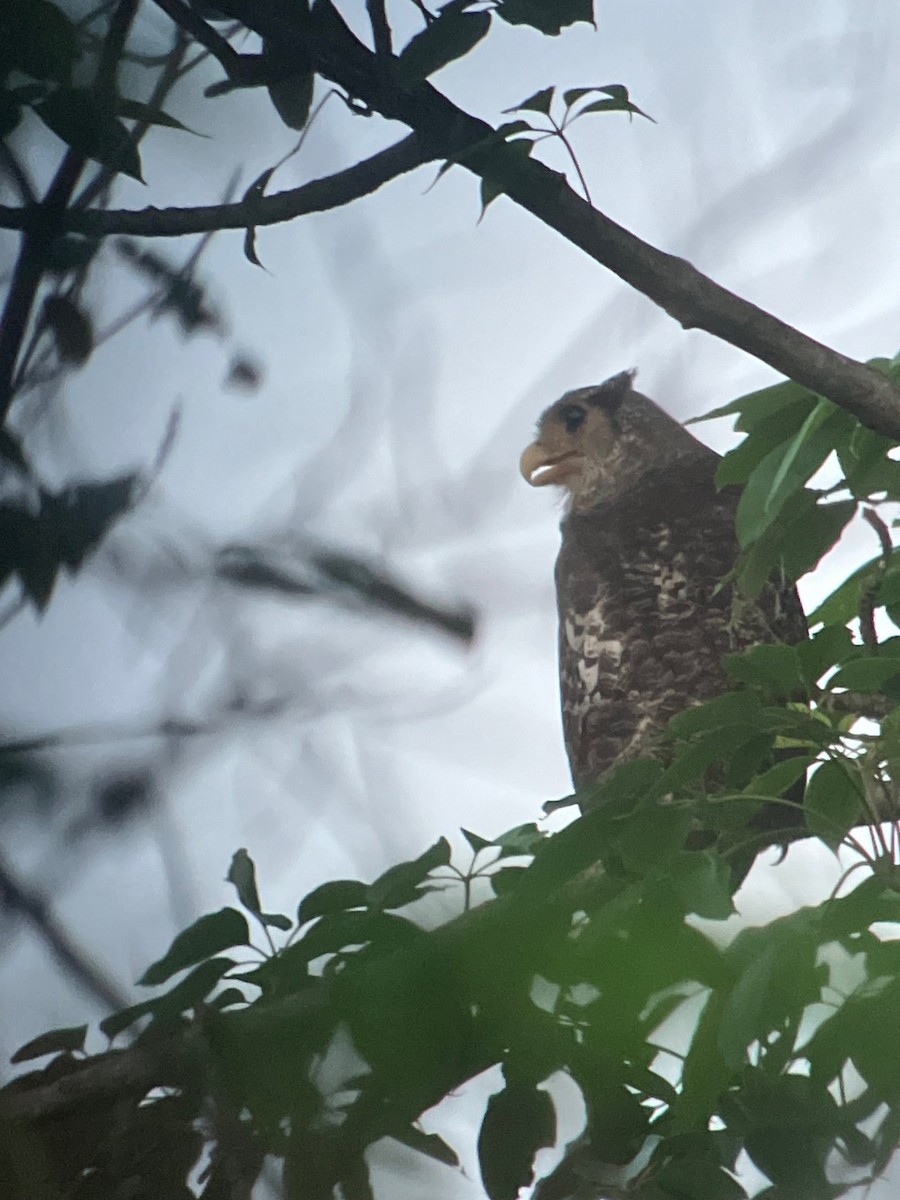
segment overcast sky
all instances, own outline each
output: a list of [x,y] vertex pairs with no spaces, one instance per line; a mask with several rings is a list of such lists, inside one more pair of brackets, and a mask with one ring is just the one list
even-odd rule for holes
[[[203,255],[201,273],[227,318],[229,339],[181,339],[166,320],[140,321],[102,347],[57,397],[31,396],[19,417],[48,479],[93,478],[152,462],[174,410],[182,414],[174,446],[146,499],[74,582],[61,585],[44,619],[23,613],[0,633],[1,720],[17,736],[99,724],[114,736],[54,759],[64,787],[49,803],[15,795],[1,814],[3,841],[21,877],[46,890],[63,921],[122,990],[198,913],[231,900],[223,879],[232,851],[245,845],[258,863],[266,906],[292,911],[300,895],[330,876],[370,876],[463,825],[488,835],[539,815],[541,803],[570,790],[558,719],[552,570],[559,515],[552,495],[525,487],[516,463],[539,412],[562,392],[636,365],[641,389],[680,417],[698,414],[775,378],[766,366],[674,321],[502,197],[479,222],[478,184],[464,170],[423,168],[351,207],[259,232],[260,271],[243,258],[241,233],[220,234]],[[500,22],[472,56],[434,79],[462,107],[490,121],[541,87],[622,84],[657,123],[604,113],[581,121],[571,135],[595,205],[628,228],[834,348],[861,358],[894,353],[900,343],[897,222],[900,11],[886,2],[598,0],[598,31],[580,25],[554,40]],[[478,613],[475,645],[323,603],[254,599],[211,578],[215,551],[231,542],[264,544],[297,557],[315,541],[373,557],[424,598]],[[217,68],[188,79],[168,108],[209,140],[163,129],[144,144],[146,188],[126,179],[115,197],[118,205],[211,203],[222,197],[237,158],[244,187],[296,143],[260,94],[203,100]],[[103,1015],[96,1001],[68,981],[25,927],[7,917],[0,984],[6,1050],[45,1029]],[[299,154],[277,172],[270,191],[329,173],[404,135],[384,121],[354,117],[332,96]],[[761,873],[741,895],[752,920],[826,894],[836,871],[820,857],[792,849],[798,870]],[[158,806],[113,834],[97,834],[91,816],[97,782],[113,762],[119,772],[158,771]],[[216,736],[168,741],[128,736],[166,718],[214,720],[239,706],[279,708],[269,719],[230,717]],[[112,250],[88,293],[103,326],[135,293]],[[253,396],[222,387],[233,350],[255,354],[266,374]],[[850,560],[871,555],[861,532],[803,590],[820,597]],[[431,1196],[477,1196],[480,1189],[436,1168]],[[37,171],[59,150],[41,130],[25,131]],[[137,31],[146,49],[158,48],[166,22],[151,9]],[[698,431],[721,450],[733,437],[721,421]],[[545,142],[539,153],[554,169],[568,169],[560,147]],[[455,910],[457,896],[436,899],[431,919]],[[170,256],[189,254],[187,241],[154,247]],[[135,96],[147,82],[135,71],[127,81]]]

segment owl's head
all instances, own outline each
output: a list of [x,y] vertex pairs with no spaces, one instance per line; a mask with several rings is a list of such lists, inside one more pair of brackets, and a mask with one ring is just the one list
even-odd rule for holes
[[572,510],[583,511],[622,492],[651,470],[681,457],[712,453],[655,403],[632,388],[636,370],[620,373],[599,385],[570,391],[545,411],[539,420],[536,438],[521,455],[520,470],[531,486],[539,487],[554,484],[566,489]]

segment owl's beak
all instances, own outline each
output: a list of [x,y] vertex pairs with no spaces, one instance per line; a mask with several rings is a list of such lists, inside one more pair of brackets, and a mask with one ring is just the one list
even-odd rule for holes
[[564,482],[566,476],[570,474],[571,460],[578,455],[571,451],[554,455],[538,442],[533,442],[523,452],[520,459],[520,471],[527,482],[534,488]]

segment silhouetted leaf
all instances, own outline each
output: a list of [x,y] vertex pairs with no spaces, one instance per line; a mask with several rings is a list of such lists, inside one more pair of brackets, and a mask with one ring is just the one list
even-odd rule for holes
[[93,93],[85,89],[60,88],[34,107],[37,114],[52,131],[80,155],[98,161],[110,169],[130,176],[143,183],[138,149],[126,127],[110,112],[101,107]]
[[82,365],[87,361],[94,347],[93,323],[89,314],[69,297],[57,295],[46,298],[43,309],[43,319],[46,325],[52,332],[60,358],[66,362]]
[[118,98],[116,102],[116,113],[119,117],[135,120],[143,123],[165,127],[191,133],[197,136],[204,136],[184,125],[181,121],[153,105],[132,99],[124,98]]
[[28,472],[28,463],[19,439],[7,429],[0,429],[0,457],[18,469],[24,472]]
[[12,65],[34,78],[52,80],[61,83],[68,82],[78,51],[76,32],[69,18],[54,4],[46,0],[17,0],[6,7],[3,18],[4,26],[2,42],[0,42],[0,75]]
[[345,1166],[340,1179],[340,1187],[344,1200],[375,1200],[375,1195],[371,1183],[368,1165],[363,1155],[360,1153],[353,1156]]
[[590,113],[607,111],[626,112],[631,116],[640,115],[654,123],[654,119],[632,102],[626,87],[620,84],[615,84],[586,89],[577,89],[565,92],[564,97],[567,107],[571,105],[570,96],[577,92],[584,94],[588,91],[603,93],[606,98],[592,102],[586,105],[576,114],[576,118]]
[[552,1099],[546,1091],[526,1084],[508,1084],[502,1091],[490,1097],[478,1137],[478,1152],[482,1181],[490,1200],[516,1200],[520,1189],[531,1185],[534,1175],[534,1159],[540,1149],[553,1145],[556,1137],[556,1115]]
[[99,1028],[108,1038],[113,1039],[120,1033],[132,1025],[141,1018],[150,1014],[154,1009],[155,1000],[148,1000],[125,1008],[100,1021]]
[[304,129],[308,120],[313,97],[315,76],[313,71],[309,70],[293,74],[268,84],[267,89],[274,106],[284,124],[290,128],[299,131]]
[[255,864],[245,848],[235,851],[225,880],[233,884],[237,892],[239,900],[246,909],[255,915],[259,915],[261,911],[261,904],[257,888]]
[[262,370],[258,363],[245,355],[238,355],[231,359],[224,385],[248,392],[254,391],[259,388],[263,377]]
[[593,0],[554,0],[553,4],[545,0],[499,0],[498,15],[511,24],[517,25],[522,24],[528,25],[545,34],[557,36],[563,28],[577,22],[594,23],[593,10]]
[[317,917],[336,912],[366,907],[368,900],[368,890],[366,885],[360,881],[352,880],[331,880],[321,885],[308,894],[300,903],[297,912],[297,924],[301,925]]
[[449,63],[467,54],[490,30],[490,12],[464,12],[471,0],[452,0],[441,8],[438,19],[431,22],[403,48],[396,65],[396,77],[400,86],[407,87],[427,78]]
[[11,1057],[11,1063],[18,1063],[62,1051],[79,1051],[83,1049],[88,1027],[86,1024],[75,1027],[58,1028],[47,1032],[33,1039],[18,1049]]
[[550,86],[536,92],[515,106],[503,111],[507,113],[522,111],[534,111],[545,115],[549,115],[555,92],[555,86]]
[[[480,186],[480,195],[482,208],[479,220],[484,216],[487,208],[504,190],[501,184],[489,176],[482,176]],[[533,141],[523,138],[517,138],[507,143],[508,149],[522,160],[528,158],[532,152],[534,145]]]
[[56,238],[52,241],[45,254],[43,264],[47,271],[61,274],[89,265],[100,247],[100,240],[75,234],[67,234]]
[[384,949],[392,949],[423,937],[423,930],[405,918],[387,912],[354,910],[349,912],[333,912],[319,918],[300,940],[283,952],[281,958],[290,968],[291,960],[297,959],[308,962],[325,954],[332,954],[350,947],[372,943]]
[[52,539],[59,561],[71,571],[77,570],[88,555],[104,537],[113,523],[130,508],[138,479],[138,475],[130,474],[99,483],[74,484],[56,494],[42,493],[41,522],[48,536]]
[[249,931],[246,918],[234,908],[226,907],[215,913],[204,915],[176,937],[165,955],[150,966],[138,982],[140,986],[151,986],[160,984],[179,971],[230,947],[249,944]]
[[422,894],[420,887],[431,871],[450,862],[451,853],[448,840],[441,838],[416,859],[390,868],[375,880],[366,891],[370,907],[384,909],[399,908],[413,902]]

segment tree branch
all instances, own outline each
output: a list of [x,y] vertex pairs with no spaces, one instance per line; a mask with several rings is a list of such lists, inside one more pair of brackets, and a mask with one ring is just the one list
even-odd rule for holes
[[405,88],[392,84],[378,57],[360,43],[328,0],[318,0],[310,17],[298,7],[290,16],[282,6],[261,6],[242,0],[223,0],[219,6],[287,54],[306,55],[317,72],[389,119],[399,120],[418,133],[427,156],[455,160],[480,177],[490,179],[514,201],[664,309],[686,328],[699,328],[743,350],[848,410],[869,428],[900,442],[900,389],[879,372],[825,346],[710,280],[686,261],[651,246],[592,207],[569,187],[563,176],[499,143],[491,126],[460,109],[425,81]]
[[[68,211],[61,219],[61,226],[67,231],[92,236],[127,235],[147,237],[171,237],[219,230],[271,225],[288,221],[298,216],[340,207],[375,191],[386,183],[432,160],[436,156],[423,146],[420,138],[414,133],[392,146],[336,174],[269,196],[227,204],[165,209]],[[41,210],[0,206],[0,228],[30,230],[44,219]]]

